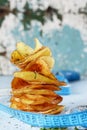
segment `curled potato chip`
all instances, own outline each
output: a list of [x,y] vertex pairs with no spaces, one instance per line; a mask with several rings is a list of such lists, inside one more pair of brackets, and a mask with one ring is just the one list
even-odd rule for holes
[[13,97],[11,100],[12,100],[11,107],[17,109],[25,111],[37,112],[45,114],[57,114],[61,112],[64,108],[64,106],[62,105],[51,104],[47,103],[37,104],[29,104],[29,102],[25,104],[24,100],[23,102],[21,102],[16,98]]
[[29,85],[30,84],[25,81],[19,78],[14,77],[11,83],[12,90],[16,89],[20,89],[24,87],[25,86]]
[[56,107],[56,104],[42,103],[44,104],[34,105],[30,105],[30,107],[32,107],[35,111],[40,112],[47,111],[48,110]]
[[35,105],[30,105],[24,104],[21,102],[13,101],[13,103],[11,104],[13,108],[15,107],[13,106],[17,106],[15,108],[18,109],[26,111],[40,112],[43,112],[56,107],[56,105],[54,104],[45,103],[41,104],[37,105],[39,104]]
[[45,103],[49,103],[50,101],[47,97],[40,95],[30,95],[26,94],[22,96],[21,95],[20,100],[22,103],[30,105],[30,104],[33,105],[41,104]]
[[26,57],[27,56],[33,53],[34,50],[29,46],[22,42],[19,42],[16,44],[17,50],[21,55]]
[[47,56],[51,55],[51,52],[49,48],[43,47],[41,49],[34,53],[30,55],[23,58],[23,59],[13,63],[16,64],[19,68],[24,69],[27,65],[29,63],[33,60],[34,60],[44,55]]
[[50,78],[55,79],[55,76],[52,74],[48,65],[43,59],[38,58],[37,60],[32,61],[26,66],[24,70],[27,71],[35,71],[44,75]]
[[49,56],[43,56],[39,58],[44,61],[45,63],[46,61],[46,63],[50,70],[51,69],[52,69],[54,65],[54,61],[53,57]]
[[23,104],[34,105],[46,103],[57,104],[62,101],[62,97],[57,95],[53,96],[55,95],[51,96],[53,95],[49,96],[50,95],[46,96],[40,95],[26,94],[21,94],[23,95],[17,95],[12,97],[11,102],[13,99],[18,102],[22,102]]
[[11,55],[11,62],[14,63],[19,61],[23,59],[23,56],[16,50],[14,50]]
[[42,46],[42,45],[38,39],[36,37],[34,40],[36,45],[35,46],[34,52],[38,51]]
[[38,83],[39,82],[41,84],[50,84],[59,85],[60,84],[60,80],[59,82],[56,78],[54,79],[52,79],[43,75],[36,72],[30,71],[19,71],[21,72],[16,72],[14,73],[14,77],[17,77],[22,79],[26,81],[26,82],[30,81],[28,82],[37,82]]
[[40,95],[47,95],[45,96],[49,95],[52,96],[56,96],[55,92],[51,91],[53,90],[43,89],[40,90],[36,89],[32,89],[28,87],[27,89],[26,87],[23,89],[14,90],[13,93],[15,95],[19,94],[23,94],[27,93],[27,94]]
[[40,113],[47,114],[57,114],[62,112],[64,108],[64,106],[62,105],[57,105],[56,107],[52,108],[51,108],[48,110],[42,112]]
[[24,84],[20,86],[20,84],[17,85],[19,86],[14,86],[13,84],[12,88],[12,92],[15,96],[15,94],[24,93],[28,93],[29,89],[33,89],[40,90],[44,89],[47,90],[57,91],[61,89],[60,88],[54,85],[44,84],[46,85],[42,84],[36,84],[32,83],[28,85],[26,85]]

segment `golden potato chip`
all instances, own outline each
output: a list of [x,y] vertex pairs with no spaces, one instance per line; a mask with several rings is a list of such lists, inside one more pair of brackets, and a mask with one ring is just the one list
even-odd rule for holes
[[14,50],[11,55],[11,62],[14,63],[23,59],[23,56],[16,50]]
[[46,97],[49,99],[51,104],[56,104],[60,103],[63,99],[62,97],[58,95],[54,96],[51,96],[47,95]]
[[47,114],[58,114],[62,112],[64,108],[64,106],[62,105],[57,105],[57,106],[48,110],[42,112],[40,113]]
[[[48,94],[47,96],[43,96],[43,95],[28,95],[28,94],[25,94],[25,97],[27,97],[27,99],[29,99],[29,100],[33,100],[33,101],[36,100],[37,101],[37,103],[34,104],[34,103],[32,103],[34,105],[38,103],[38,104],[42,104],[44,102],[45,103],[57,104],[61,102],[63,98],[60,96],[58,95],[53,96],[51,95],[50,97]],[[36,99],[36,97],[39,98],[39,100],[43,100],[43,102],[42,101],[38,101],[38,99]],[[39,103],[38,102],[39,102]]]
[[41,104],[45,103],[49,103],[50,101],[47,97],[40,95],[30,95],[26,94],[22,96],[21,95],[20,100],[22,103],[30,105],[30,104],[33,105]]
[[[21,104],[21,107],[23,111],[23,109],[27,110],[27,111],[30,111],[30,108],[33,112],[43,112],[52,108],[54,108],[57,106],[55,104],[48,104],[48,103],[41,104],[41,105],[39,104],[39,105],[25,105],[25,104]],[[24,108],[25,107],[25,108]]]
[[44,61],[47,65],[49,69],[52,69],[54,65],[55,62],[53,57],[51,56],[43,56],[39,58]]
[[27,106],[31,107],[34,111],[41,112],[48,110],[52,108],[55,108],[56,106],[56,104],[42,103],[44,104],[34,105],[29,105]]
[[41,49],[34,53],[26,57],[22,60],[18,62],[16,62],[16,65],[20,67],[20,66],[24,66],[25,67],[29,62],[38,58],[44,55],[46,56],[50,56],[51,54],[51,52],[49,48],[43,47]]
[[19,89],[12,91],[12,94],[16,95],[19,94],[24,94],[25,93],[35,95],[43,95],[48,96],[46,95],[54,96],[57,94],[51,90],[45,89],[37,90],[39,89],[32,89],[28,87],[27,90],[25,86],[25,89]]
[[61,83],[56,79],[52,79],[43,75],[40,74],[36,72],[30,71],[19,71],[21,72],[16,72],[14,73],[14,77],[17,77],[22,79],[28,82],[28,81],[31,82],[35,82],[33,81],[38,82],[41,84],[51,84],[58,85]]
[[57,114],[61,112],[64,108],[64,106],[60,105],[45,103],[37,105],[39,104],[30,105],[32,104],[25,104],[25,101],[24,103],[22,102],[18,102],[20,101],[15,98],[11,99],[14,101],[11,103],[11,107],[17,109],[25,111],[38,112],[45,114]]
[[[26,88],[39,89],[39,90],[44,89],[48,89],[53,91],[60,90],[62,89],[52,84],[35,84],[34,82],[30,82],[32,83],[27,86],[26,87]],[[23,86],[23,88],[24,88],[24,87]]]
[[16,44],[17,50],[24,58],[25,55],[25,57],[33,53],[34,50],[29,46],[22,42],[19,42]]
[[[14,77],[11,83],[12,90],[15,91],[16,90],[19,89],[20,91],[24,91],[25,89],[48,89],[53,91],[55,91],[55,90],[60,90],[60,88],[57,86],[52,84],[46,84],[44,85],[44,84],[38,84],[37,83],[36,84],[34,82],[30,82],[29,83],[25,81],[24,80],[16,77]],[[21,90],[20,90],[21,89]]]
[[42,46],[42,45],[38,39],[36,37],[34,40],[36,45],[35,46],[34,52],[38,51]]
[[11,83],[12,90],[13,89],[19,89],[25,86],[29,85],[30,84],[25,81],[19,78],[15,77],[14,77]]
[[31,105],[23,104],[22,102],[18,101],[17,102],[15,98],[12,99],[11,108],[13,108],[18,110],[29,111],[33,111],[35,110],[31,107],[29,106]]
[[36,60],[32,61],[27,65],[26,66],[24,70],[27,71],[35,71],[44,75],[50,78],[55,79],[55,77],[51,72],[49,67],[45,61],[43,59],[39,58]]
[[51,104],[49,103],[53,104],[57,104],[61,102],[62,101],[62,97],[58,96],[59,95],[54,96],[50,96],[46,95],[48,96],[39,95],[35,95],[23,94],[24,95],[19,95],[13,96],[11,99],[11,101],[12,103],[13,99],[18,102],[22,102],[22,103],[30,105],[30,104],[33,105],[41,104],[46,103],[48,103]]

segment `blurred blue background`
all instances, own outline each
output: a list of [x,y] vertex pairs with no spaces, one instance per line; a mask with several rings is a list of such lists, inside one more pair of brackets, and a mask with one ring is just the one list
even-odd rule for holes
[[80,0],[66,1],[68,0],[43,0],[45,1],[39,0],[0,0],[0,75],[11,75],[16,69],[16,67],[11,64],[10,61],[10,57],[11,53],[15,48],[17,42],[22,41],[31,46],[34,47],[34,38],[36,37],[40,40],[42,44],[47,46],[52,50],[53,56],[55,60],[55,65],[53,69],[53,71],[57,72],[61,70],[73,70],[79,72],[82,76],[86,76],[87,74],[87,0],[82,1]]

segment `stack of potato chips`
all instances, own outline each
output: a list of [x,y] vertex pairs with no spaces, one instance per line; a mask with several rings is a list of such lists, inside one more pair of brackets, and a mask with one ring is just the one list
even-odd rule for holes
[[19,70],[19,71],[14,73],[14,77],[11,84],[12,89],[11,94],[12,92],[12,96],[10,100],[11,104],[11,106],[10,107],[15,109],[32,112],[36,112],[46,114],[57,114],[61,112],[64,108],[64,106],[59,104],[62,100],[63,98],[54,92],[60,90],[60,86],[63,86],[67,83],[62,82],[57,80],[51,71],[53,67],[54,63],[54,59],[53,59],[51,51],[48,47],[42,46],[42,45],[38,39],[36,37],[35,42],[36,44],[35,49],[34,49],[22,42],[17,43],[16,48],[17,49],[13,51],[11,55],[11,62],[17,66],[18,66]]

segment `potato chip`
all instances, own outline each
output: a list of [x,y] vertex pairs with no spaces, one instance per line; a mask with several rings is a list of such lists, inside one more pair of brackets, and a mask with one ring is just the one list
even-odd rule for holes
[[30,84],[25,81],[19,78],[15,77],[14,77],[11,83],[12,90],[13,89],[19,89],[25,86],[29,85]]
[[22,60],[18,62],[16,62],[17,67],[18,66],[23,65],[21,66],[26,66],[26,64],[27,64],[31,61],[36,59],[44,55],[46,56],[50,56],[51,54],[51,52],[49,48],[43,47],[41,49],[34,53],[26,57]]
[[35,71],[44,75],[50,78],[55,79],[55,77],[51,72],[49,67],[46,62],[42,59],[38,58],[37,60],[32,61],[26,66],[24,70],[27,71]]
[[34,50],[29,46],[22,42],[19,42],[16,44],[17,50],[24,58],[25,55],[25,57],[33,53]]
[[56,107],[56,104],[42,103],[44,104],[34,105],[28,105],[33,108],[31,109],[33,109],[38,112],[43,112]]
[[62,105],[58,105],[54,108],[52,108],[46,111],[44,111],[42,112],[41,110],[41,113],[46,114],[57,114],[62,112],[64,108],[64,106]]
[[39,58],[44,61],[47,65],[49,69],[52,69],[54,65],[55,62],[52,56],[43,56]]
[[42,45],[38,39],[36,37],[34,40],[36,45],[35,46],[34,52],[38,51],[42,46]]
[[[42,85],[34,84],[36,85],[32,84],[34,85],[31,84],[31,85],[19,87],[20,86],[13,88],[12,89],[12,94],[16,95],[19,94],[28,93],[32,88],[34,92],[36,90],[37,90],[41,91],[40,90],[42,91],[44,88],[44,90],[48,90],[54,92],[52,91],[58,90],[56,91],[60,90],[60,88],[53,85]],[[48,93],[48,92],[47,91],[47,93]]]
[[19,61],[23,59],[23,56],[16,50],[14,50],[11,55],[11,62],[14,63]]
[[22,79],[28,82],[28,81],[31,82],[35,82],[33,81],[38,82],[42,84],[50,84],[59,85],[60,83],[58,80],[49,78],[50,77],[47,77],[36,72],[30,71],[19,71],[21,72],[16,72],[14,73],[14,77],[17,77]]
[[12,92],[14,95],[27,93],[28,94],[39,95],[43,95],[48,96],[46,95],[54,96],[57,94],[51,90],[45,89],[37,90],[39,89],[32,89],[28,87],[27,90],[25,86],[25,89],[21,89],[15,90]]
[[30,104],[33,105],[41,104],[45,103],[49,103],[50,101],[47,97],[40,95],[32,95],[26,94],[22,96],[21,95],[20,100],[22,103],[30,105]]

